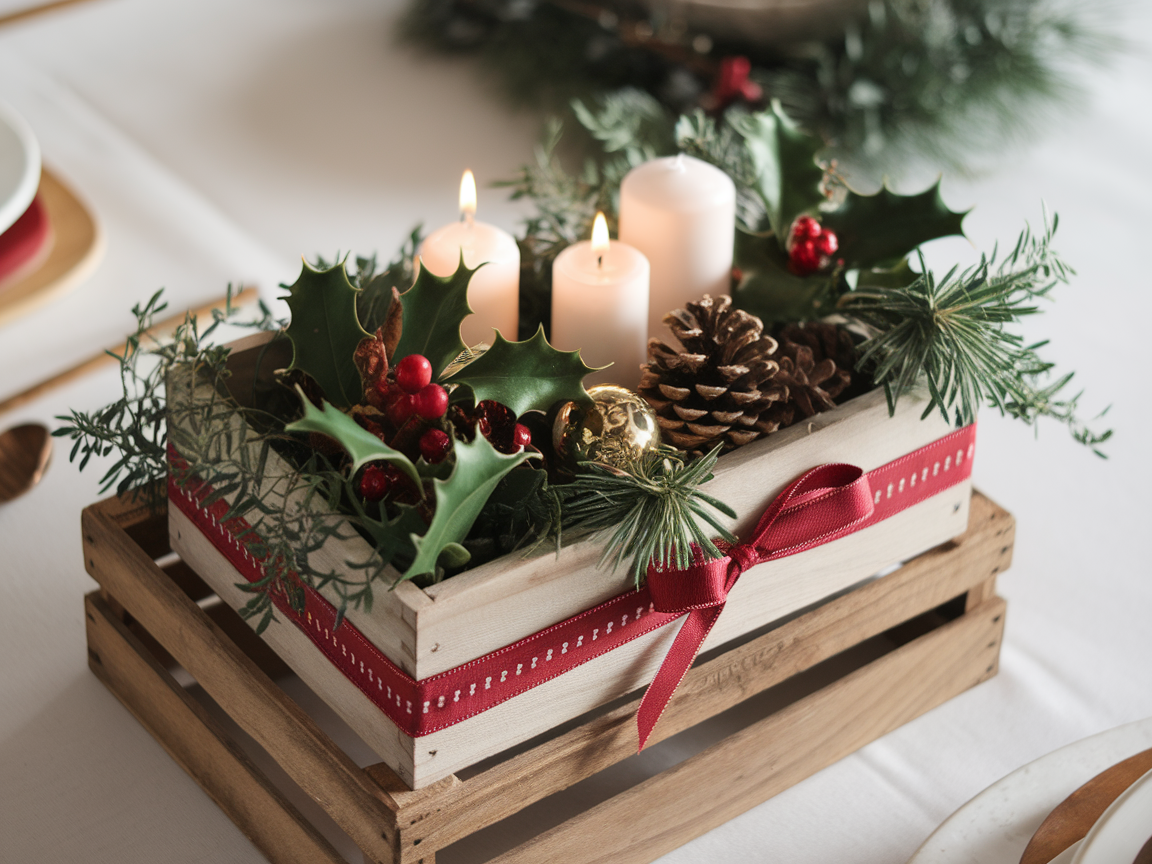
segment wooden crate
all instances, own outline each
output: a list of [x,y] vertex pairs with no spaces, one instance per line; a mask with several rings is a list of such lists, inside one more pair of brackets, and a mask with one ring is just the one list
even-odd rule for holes
[[[179,686],[166,666],[177,662],[363,850],[367,861],[433,864],[437,852],[635,754],[637,696],[606,712],[591,715],[463,779],[454,775],[414,792],[384,763],[360,769],[272,679],[286,671],[282,663],[225,604],[207,602],[212,590],[182,561],[161,567],[154,561],[169,552],[166,521],[114,499],[86,508],[82,518],[87,569],[102,588],[86,597],[90,668],[273,862],[341,861],[331,845],[310,825],[200,705]],[[1010,564],[1014,534],[1013,517],[975,492],[968,531],[894,571],[771,629],[700,659],[684,680],[651,738],[653,744],[799,676],[834,667],[834,679],[663,772],[610,798],[491,860],[498,862],[648,862],[726,821],[996,673],[1006,605],[994,592],[996,576]],[[685,819],[683,801],[692,800],[692,817]]]
[[[348,609],[347,619],[372,645],[412,678],[422,680],[457,668],[623,594],[631,587],[629,574],[596,567],[603,548],[591,538],[568,545],[558,554],[508,555],[423,589],[408,581],[377,593],[371,611]],[[676,634],[674,627],[659,628],[493,708],[416,739],[401,733],[357,684],[336,670],[307,634],[288,622],[266,629],[264,639],[395,771],[414,788],[427,785],[648,684]],[[842,591],[893,564],[915,556],[965,531],[972,484],[966,479],[882,521],[829,544],[752,568],[742,577],[702,650],[714,649]],[[878,389],[723,456],[705,489],[741,514],[730,526],[738,536],[748,537],[765,507],[798,475],[824,462],[848,462],[870,472],[955,431],[936,413],[922,420],[924,402],[910,394],[890,418],[883,391]],[[170,507],[171,544],[233,609],[242,607],[252,596],[236,587],[246,581],[224,552],[229,542],[210,538],[177,506]],[[287,364],[289,357],[262,353],[270,335],[261,333],[232,345],[230,386],[240,404],[260,374],[256,364],[271,368]],[[318,570],[342,569],[347,561],[366,561],[374,554],[368,543],[349,530],[350,540],[332,539],[311,558]],[[177,377],[169,387],[169,398],[212,386]],[[320,590],[336,605],[339,599],[331,588]],[[898,495],[914,491],[901,480]]]

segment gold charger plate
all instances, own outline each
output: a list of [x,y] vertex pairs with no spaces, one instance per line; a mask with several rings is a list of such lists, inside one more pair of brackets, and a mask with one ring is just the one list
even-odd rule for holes
[[104,247],[103,233],[94,217],[67,186],[48,169],[44,167],[38,192],[46,209],[54,238],[46,259],[32,272],[0,289],[0,327],[66,293],[90,275],[103,255]]

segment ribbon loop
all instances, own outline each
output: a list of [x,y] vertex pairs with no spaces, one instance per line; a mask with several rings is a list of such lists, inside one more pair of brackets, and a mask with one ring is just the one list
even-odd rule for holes
[[874,502],[867,475],[857,466],[833,463],[814,468],[793,481],[767,506],[750,539],[731,548],[723,558],[703,562],[697,551],[696,562],[684,570],[648,569],[647,585],[655,610],[674,614],[689,613],[673,644],[643,698],[638,712],[639,744],[642,748],[722,611],[728,594],[742,573],[756,565],[809,549],[848,533],[873,515]]

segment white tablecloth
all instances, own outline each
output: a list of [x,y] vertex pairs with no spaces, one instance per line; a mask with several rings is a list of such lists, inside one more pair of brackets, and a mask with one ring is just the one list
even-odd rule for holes
[[[397,0],[93,0],[0,29],[0,96],[24,114],[41,138],[45,160],[75,186],[101,218],[109,251],[96,276],[69,296],[0,331],[0,399],[116,341],[130,321],[126,309],[164,284],[175,304],[197,304],[222,294],[227,281],[257,283],[270,297],[277,282],[293,279],[301,254],[378,250],[388,257],[416,220],[433,227],[453,218],[458,173],[471,166],[483,186],[529,160],[539,121],[507,111],[468,62],[426,58],[394,43],[390,31]],[[1054,121],[1043,142],[1006,155],[993,175],[944,183],[952,207],[978,205],[965,226],[977,249],[1012,243],[1025,218],[1038,224],[1042,199],[1062,217],[1058,247],[1080,274],[1028,331],[1052,338],[1049,354],[1077,372],[1088,411],[1115,403],[1107,421],[1118,430],[1104,463],[1049,424],[1039,434],[990,414],[982,418],[975,482],[1019,519],[1015,564],[1000,582],[1010,607],[1000,675],[661,860],[903,863],[945,815],[1003,774],[1065,743],[1152,714],[1152,582],[1145,541],[1152,471],[1139,450],[1150,423],[1145,336],[1152,310],[1148,271],[1152,77],[1149,3],[1125,10],[1124,32],[1135,46],[1105,69],[1086,72],[1091,100]],[[81,562],[78,511],[97,497],[96,473],[78,474],[60,446],[47,478],[35,491],[0,512],[0,861],[29,862],[259,861],[259,853],[86,669],[81,595],[92,587]],[[0,426],[103,404],[116,393],[116,376],[105,371],[1,418]],[[481,217],[512,229],[521,210],[482,188]],[[975,252],[965,241],[941,241],[929,249],[932,262],[973,261]],[[475,860],[479,846],[460,849],[442,860]]]

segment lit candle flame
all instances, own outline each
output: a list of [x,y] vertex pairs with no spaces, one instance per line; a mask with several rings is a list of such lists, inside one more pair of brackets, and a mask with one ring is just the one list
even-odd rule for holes
[[608,252],[610,243],[608,230],[605,217],[602,212],[598,212],[595,218],[591,238],[591,247],[592,251],[597,257],[598,261],[598,265],[602,263],[603,256]]
[[477,209],[477,194],[474,176],[471,170],[465,170],[461,180],[459,196],[459,209],[462,215],[470,222]]

